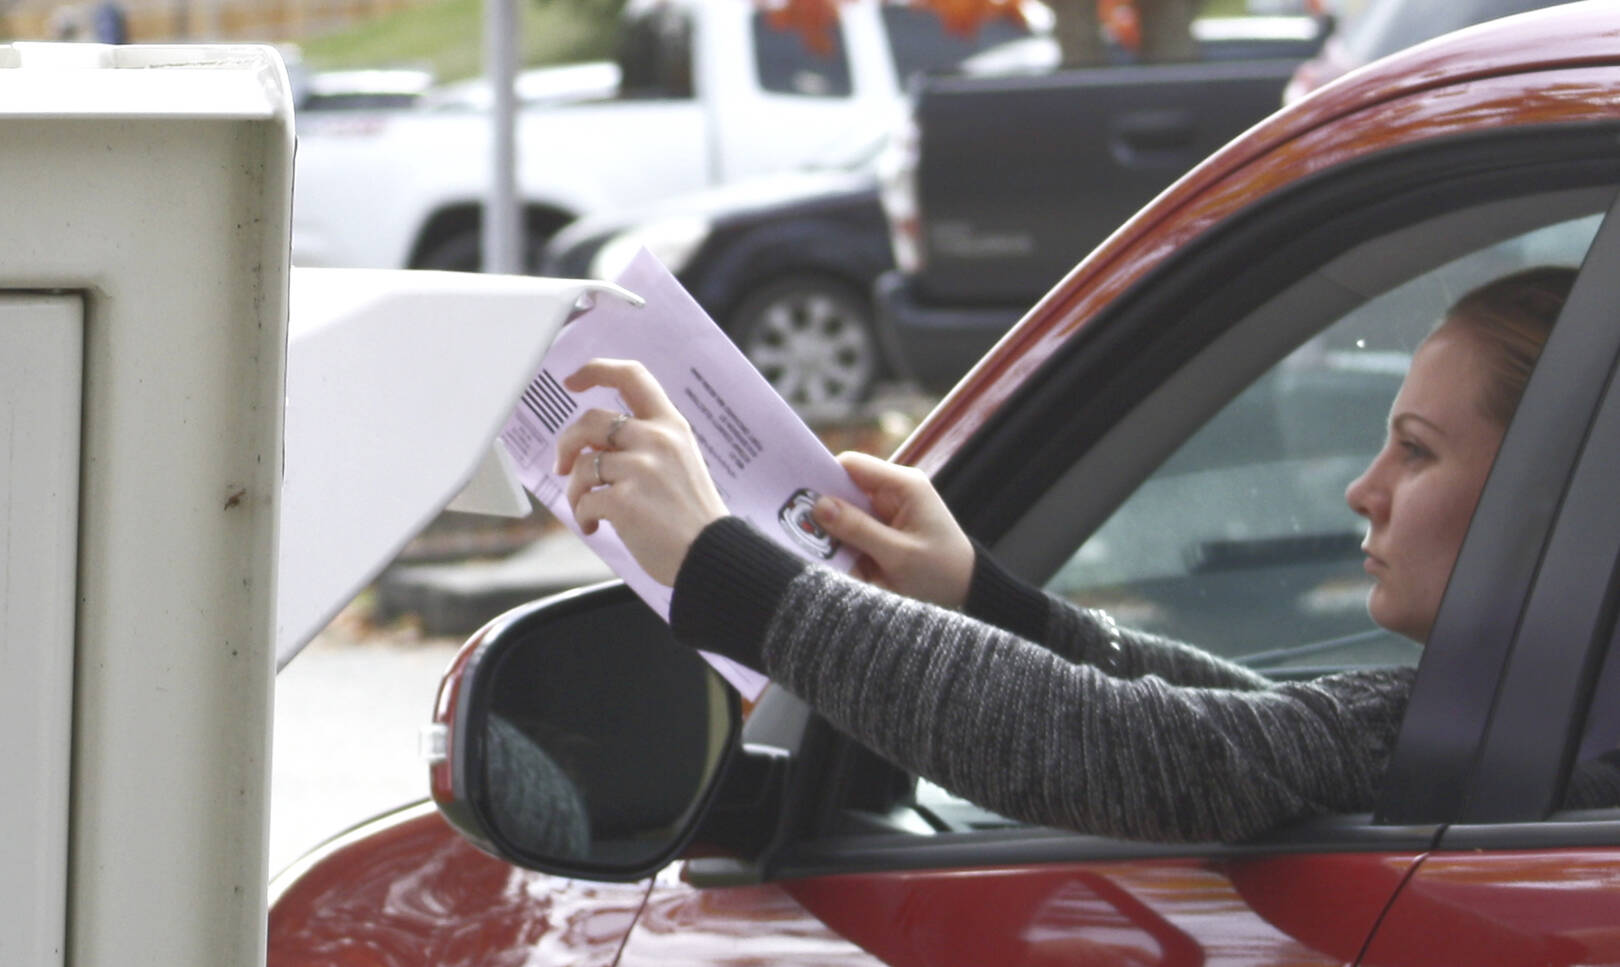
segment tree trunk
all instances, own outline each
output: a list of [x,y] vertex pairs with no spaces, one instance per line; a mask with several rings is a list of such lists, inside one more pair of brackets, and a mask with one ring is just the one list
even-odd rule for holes
[[1061,54],[1061,67],[1093,66],[1102,63],[1104,59],[1097,13],[1097,0],[1048,0],[1054,15],[1054,32]]
[[1197,0],[1136,0],[1142,24],[1142,45],[1139,57],[1145,62],[1167,62],[1196,60],[1199,56],[1197,46],[1192,37],[1191,26],[1198,4]]

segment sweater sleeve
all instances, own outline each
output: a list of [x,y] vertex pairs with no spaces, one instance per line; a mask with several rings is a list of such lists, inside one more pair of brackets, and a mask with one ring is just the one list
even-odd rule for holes
[[756,670],[764,670],[761,649],[767,631],[791,582],[811,565],[762,536],[739,517],[724,517],[710,524],[696,537],[679,569],[671,601],[670,624],[677,638],[690,645],[726,656]]
[[[896,763],[988,808],[1023,821],[1107,835],[1162,841],[1238,840],[1305,815],[1369,809],[1410,691],[1410,669],[1371,671],[1251,689],[1177,686],[1155,673],[1119,678],[966,615],[899,597],[819,567],[762,567],[722,553],[730,544],[770,543],[739,524],[712,527],[695,543],[677,581],[671,625],[687,643],[755,663],[839,728]],[[739,622],[695,606],[713,581],[757,604],[778,596],[768,607],[742,606],[753,617]],[[743,628],[748,620],[763,620],[763,630]]]

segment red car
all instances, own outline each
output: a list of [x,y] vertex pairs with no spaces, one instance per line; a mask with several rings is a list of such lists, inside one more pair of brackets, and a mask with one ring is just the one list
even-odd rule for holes
[[[1016,571],[1133,624],[1186,638],[1285,678],[1355,664],[1422,663],[1377,812],[1315,819],[1236,845],[1150,845],[1017,825],[902,772],[835,731],[789,693],[770,688],[744,719],[733,696],[619,585],[578,592],[503,615],[471,640],[447,675],[435,712],[447,748],[432,770],[435,804],[406,809],[331,841],[272,886],[270,964],[836,963],[943,964],[1620,964],[1620,810],[1557,811],[1572,764],[1614,749],[1620,736],[1620,447],[1620,393],[1610,392],[1620,354],[1620,219],[1610,219],[1620,181],[1620,7],[1594,1],[1497,21],[1391,58],[1289,106],[1191,172],[1078,266],[973,370],[896,455],[929,471],[965,526]],[[1386,409],[1414,343],[1455,295],[1519,266],[1579,264],[1581,275],[1499,453],[1426,650],[1380,634],[1364,616],[1366,585],[1344,487],[1378,449]]]

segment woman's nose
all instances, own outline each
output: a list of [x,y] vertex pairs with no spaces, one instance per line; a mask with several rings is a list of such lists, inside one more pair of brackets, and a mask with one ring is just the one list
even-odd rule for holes
[[1345,498],[1350,510],[1372,522],[1384,502],[1380,498],[1374,475],[1378,464],[1376,459],[1363,473],[1350,483],[1346,490]]

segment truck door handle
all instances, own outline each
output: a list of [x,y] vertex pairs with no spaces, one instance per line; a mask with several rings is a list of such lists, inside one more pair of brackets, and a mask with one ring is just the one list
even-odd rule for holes
[[1190,112],[1178,109],[1133,112],[1116,118],[1112,124],[1109,141],[1110,151],[1117,163],[1123,166],[1142,167],[1188,166],[1197,159],[1193,154],[1196,126]]

